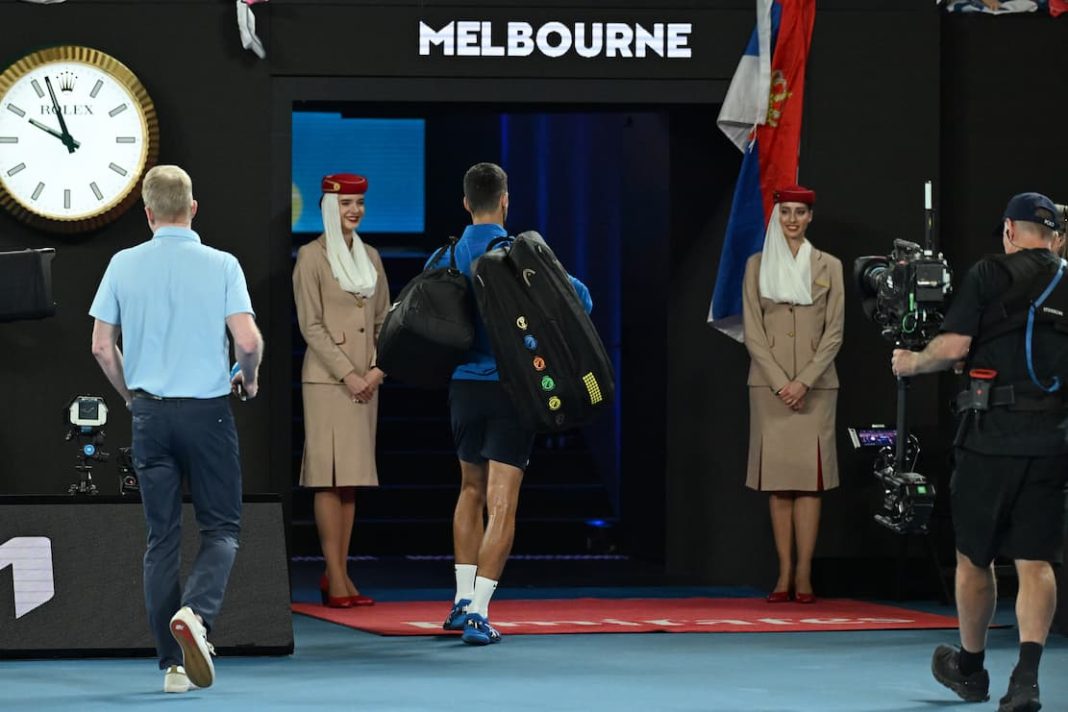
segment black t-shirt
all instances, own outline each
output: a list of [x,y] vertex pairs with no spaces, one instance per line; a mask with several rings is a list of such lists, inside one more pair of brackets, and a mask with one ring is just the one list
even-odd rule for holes
[[[1052,275],[1052,267],[1059,260],[1048,249],[1032,249],[1019,252],[1006,258],[985,258],[976,263],[965,275],[942,325],[941,331],[971,336],[973,341],[962,388],[968,388],[967,370],[980,367],[998,371],[995,385],[1031,383],[1027,367],[1024,328],[981,342],[982,318],[988,307],[998,302],[1013,286],[1012,276],[999,261],[1006,259],[1032,262],[1040,271],[1039,282],[1047,285]],[[1068,453],[1068,444],[1064,427],[1068,411],[1012,411],[1004,407],[994,407],[977,418],[969,417],[958,437],[957,444],[970,450],[986,454],[1037,456]],[[1058,332],[1048,326],[1036,325],[1033,338],[1032,355],[1036,376],[1047,386],[1055,375],[1062,380],[1062,389],[1068,388],[1068,334]]]

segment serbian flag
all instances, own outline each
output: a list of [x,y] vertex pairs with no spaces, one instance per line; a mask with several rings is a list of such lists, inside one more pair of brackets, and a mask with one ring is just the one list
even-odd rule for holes
[[736,186],[708,318],[711,325],[742,342],[742,287],[746,260],[762,248],[775,190],[781,186],[795,183],[797,178],[804,78],[815,14],[815,0],[757,0],[757,24],[733,78],[717,120],[718,126],[743,153],[743,160]]

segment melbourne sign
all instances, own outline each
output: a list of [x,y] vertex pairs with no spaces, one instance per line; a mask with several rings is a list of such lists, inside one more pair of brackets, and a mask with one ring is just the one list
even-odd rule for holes
[[689,43],[693,23],[665,22],[646,23],[594,22],[565,22],[551,21],[538,25],[520,21],[494,23],[490,21],[451,21],[436,27],[420,20],[419,27],[419,56],[470,57],[527,57],[538,55],[554,59],[562,57],[636,59],[650,58],[687,59],[693,55]]

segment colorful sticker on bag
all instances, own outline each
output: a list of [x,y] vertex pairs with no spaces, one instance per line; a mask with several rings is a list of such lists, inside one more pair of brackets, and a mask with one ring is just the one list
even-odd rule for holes
[[527,321],[525,317],[521,315],[517,318],[516,322],[516,326],[521,330],[525,331],[528,327]]
[[551,391],[555,389],[555,382],[552,377],[547,375],[541,379],[541,388],[545,391]]
[[560,398],[556,396],[552,396],[548,402],[548,406],[551,411],[555,411],[559,410],[562,406],[562,402]]
[[536,356],[533,360],[533,366],[535,370],[539,372],[544,371],[546,367],[546,363],[544,359],[540,356]]

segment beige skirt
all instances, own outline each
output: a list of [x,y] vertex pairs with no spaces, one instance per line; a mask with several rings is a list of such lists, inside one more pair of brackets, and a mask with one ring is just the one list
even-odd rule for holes
[[750,417],[750,440],[746,486],[754,490],[816,492],[836,488],[839,484],[835,432],[837,389],[812,389],[806,395],[804,409],[796,412],[787,407],[769,387],[749,387]]
[[300,483],[304,487],[333,487],[378,486],[378,479],[375,456],[375,445],[378,403],[377,392],[369,403],[353,403],[346,385],[303,383],[303,389],[305,442]]

